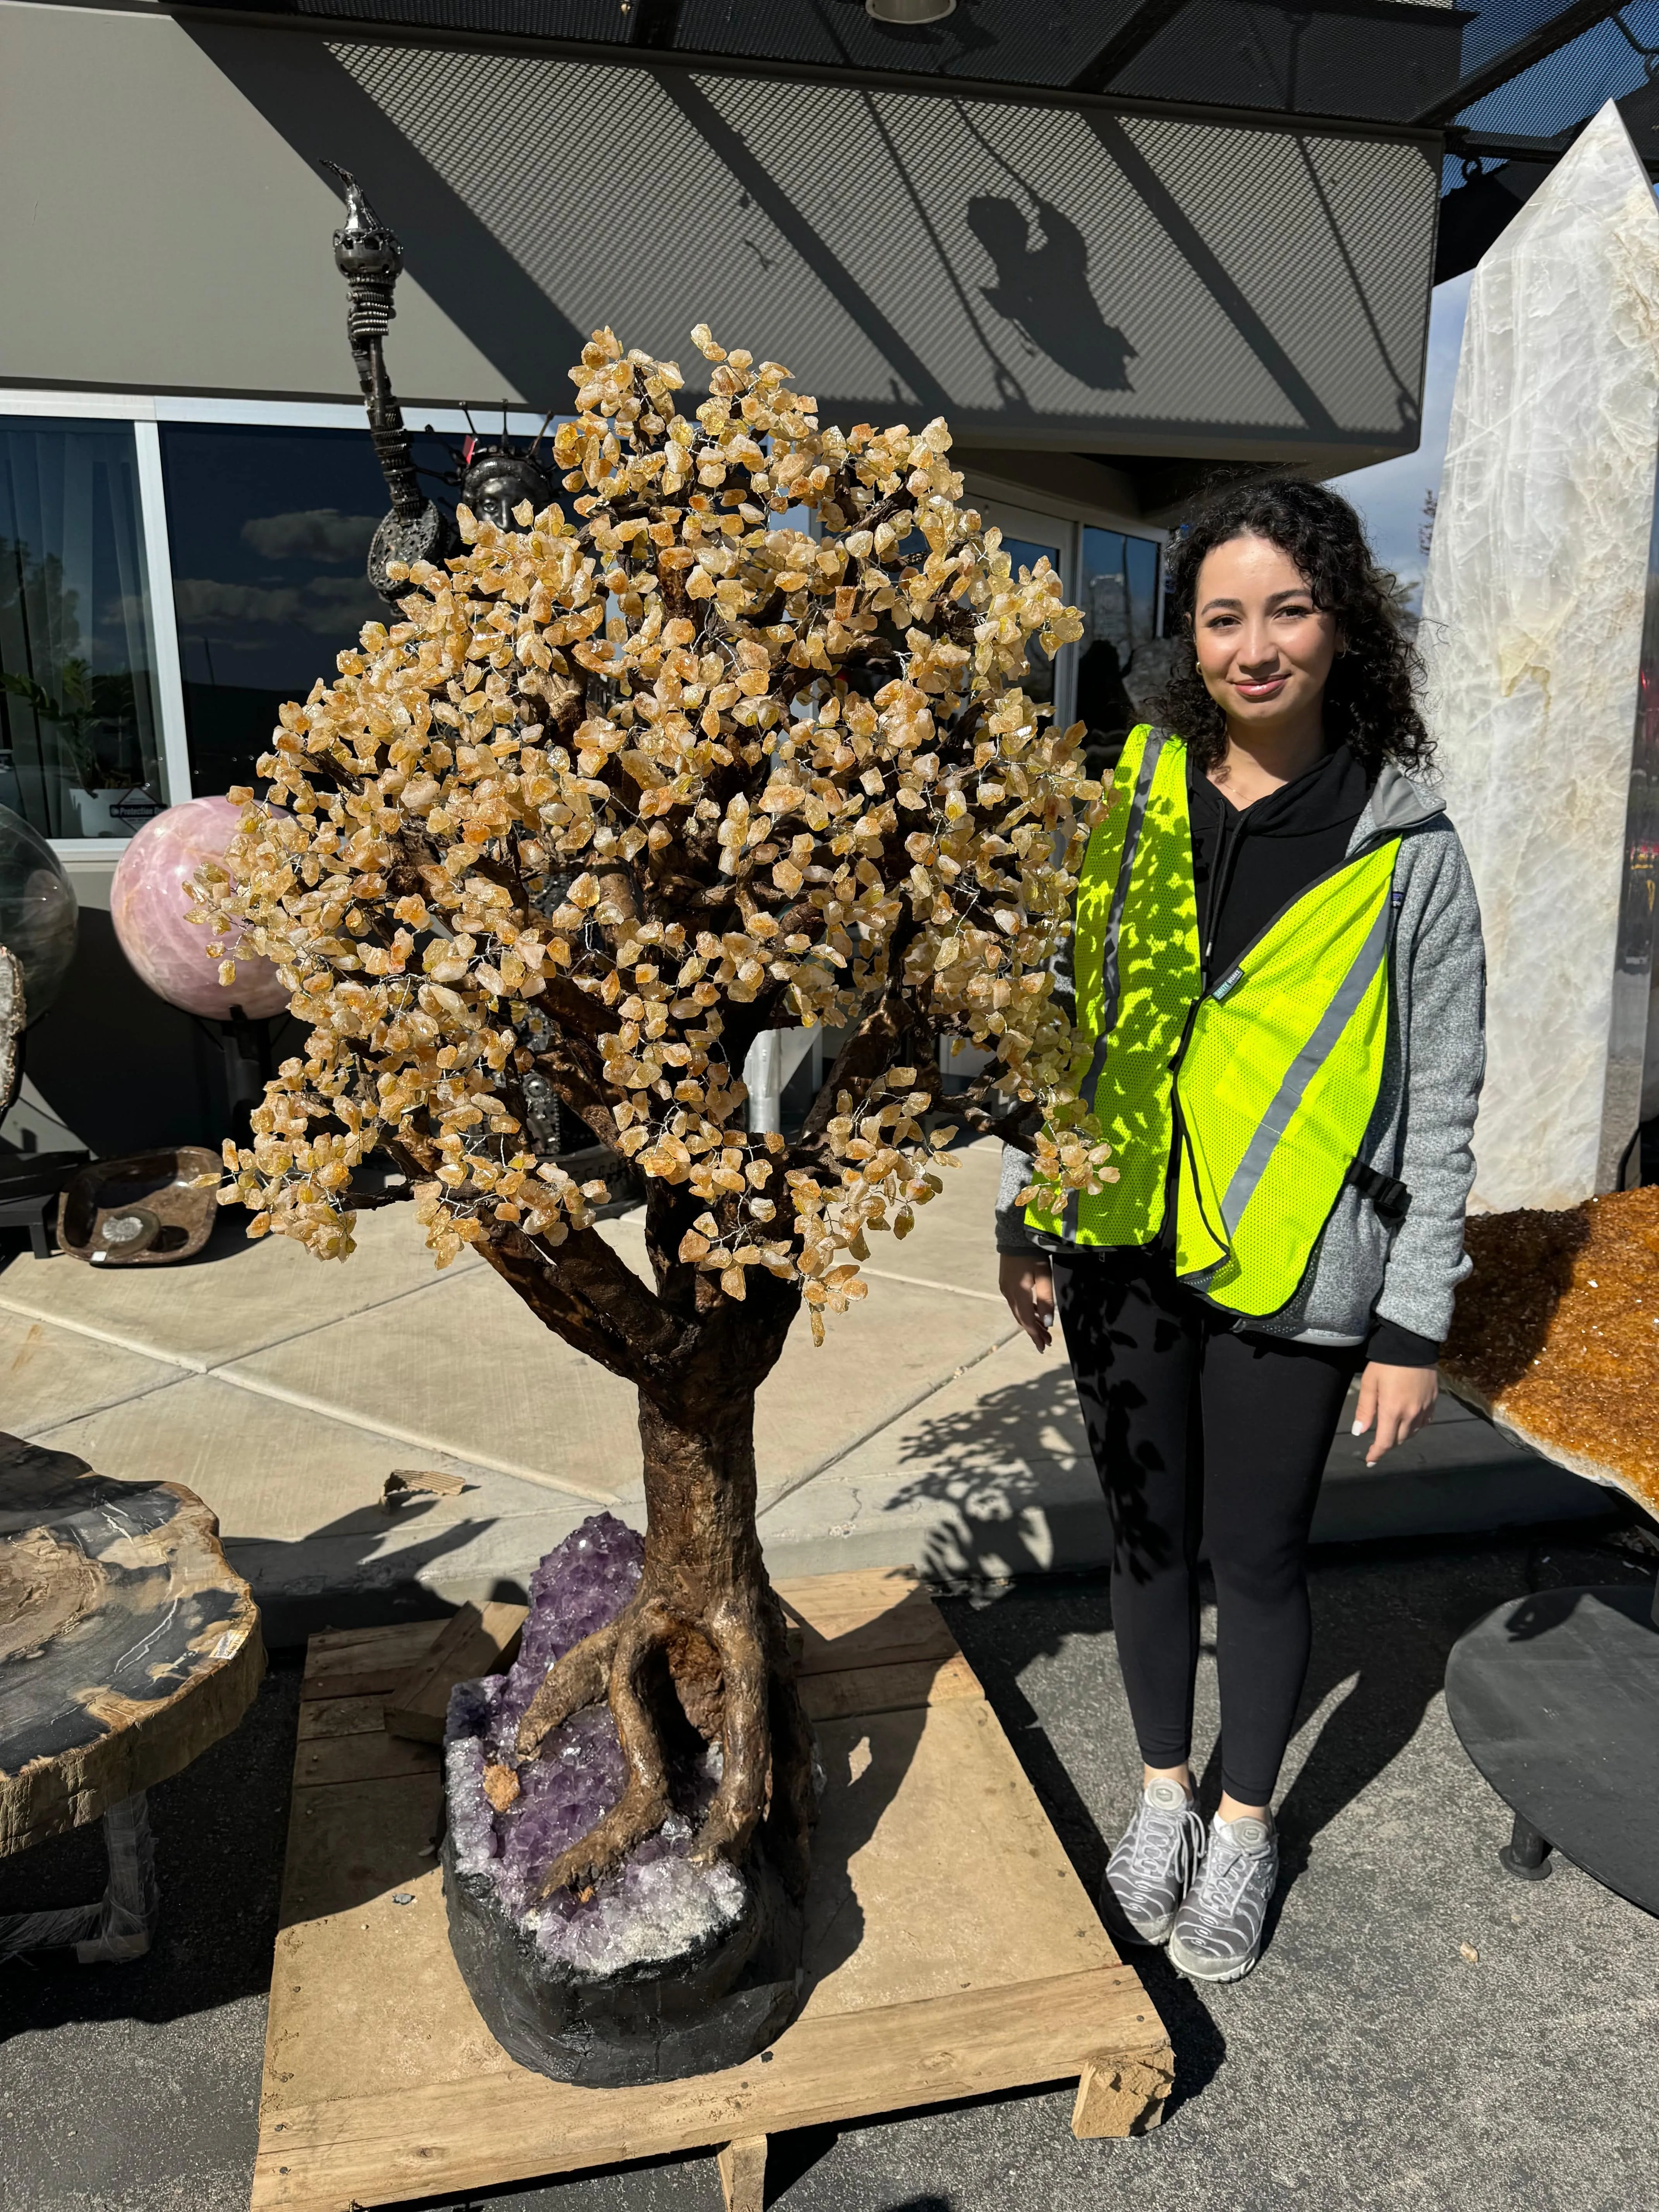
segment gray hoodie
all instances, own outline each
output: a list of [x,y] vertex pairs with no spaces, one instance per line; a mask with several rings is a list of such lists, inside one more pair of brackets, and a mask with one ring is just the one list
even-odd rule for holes
[[[1393,943],[1389,1019],[1379,1093],[1359,1157],[1379,1175],[1401,1180],[1412,1195],[1407,1218],[1392,1231],[1379,1219],[1370,1199],[1345,1184],[1296,1294],[1280,1313],[1249,1323],[1251,1331],[1327,1345],[1363,1342],[1376,1317],[1437,1342],[1448,1334],[1455,1286],[1470,1270],[1463,1252],[1463,1212],[1474,1173],[1471,1139],[1484,1069],[1484,954],[1478,907],[1468,862],[1440,799],[1390,766],[1384,766],[1349,842],[1351,858],[1376,837],[1401,835],[1394,884],[1401,898]],[[1016,1195],[1030,1179],[1029,1156],[1006,1146],[995,1224],[998,1251],[1065,1250],[1059,1240],[1027,1229]]]

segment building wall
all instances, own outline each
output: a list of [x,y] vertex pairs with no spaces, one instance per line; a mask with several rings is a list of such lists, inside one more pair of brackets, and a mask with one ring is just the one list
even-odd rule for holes
[[1300,460],[1352,466],[1415,444],[1437,185],[1437,167],[1417,144],[1115,116],[1110,112],[383,42],[9,1],[1,6],[0,380],[141,389],[346,394],[338,285],[326,249],[336,201],[318,157],[353,168],[410,255],[391,356],[400,387],[420,398],[567,404],[566,369],[597,323],[670,358],[687,355],[694,322],[791,363],[836,419],[948,412],[960,436],[997,447]]

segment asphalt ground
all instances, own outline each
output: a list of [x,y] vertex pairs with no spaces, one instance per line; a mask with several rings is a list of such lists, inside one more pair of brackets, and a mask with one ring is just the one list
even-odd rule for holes
[[[1450,2207],[1456,2212],[1630,2212],[1659,2193],[1659,1923],[1557,1858],[1548,1881],[1521,1883],[1498,1865],[1508,1815],[1461,1751],[1439,1694],[1448,1650],[1465,1626],[1530,1589],[1651,1577],[1653,1562],[1583,1534],[1330,1553],[1316,1562],[1314,1668],[1279,1811],[1287,1875],[1268,1949],[1255,1975],[1230,1989],[1199,1990],[1172,1973],[1161,1954],[1137,1954],[1177,2051],[1176,2088],[1161,2129],[1138,2141],[1078,2144],[1068,2131],[1072,2086],[911,2112],[773,2139],[769,2200],[793,2212],[1139,2212]],[[246,2203],[299,1680],[296,1654],[280,1656],[241,1729],[151,1797],[164,1917],[152,1955],[131,1966],[83,1968],[57,1954],[0,1966],[0,2205],[7,2212],[235,2212]],[[1093,1888],[1133,1798],[1135,1760],[1100,1580],[1053,1577],[947,1601],[953,1625],[1084,1880]],[[719,2212],[714,2160],[701,2154],[425,2205],[429,2212]],[[96,1894],[102,1865],[95,1830],[0,1864],[0,1910],[29,1909]],[[1216,1686],[1206,1613],[1197,1743],[1213,1741]]]

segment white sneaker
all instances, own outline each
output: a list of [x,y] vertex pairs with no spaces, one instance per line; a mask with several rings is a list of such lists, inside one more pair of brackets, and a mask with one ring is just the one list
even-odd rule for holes
[[1133,1942],[1156,1946],[1169,1939],[1179,1908],[1197,1875],[1205,1853],[1205,1826],[1190,1794],[1171,1778],[1155,1778],[1146,1784],[1134,1814],[1110,1858],[1101,1893],[1101,1908],[1109,1924]]
[[1176,1916],[1168,1950],[1171,1963],[1191,1978],[1221,1983],[1235,1981],[1251,1971],[1259,1956],[1266,1911],[1277,1886],[1279,1867],[1278,1842],[1273,1820],[1245,1815],[1224,1823],[1218,1814],[1212,1821],[1201,1869]]

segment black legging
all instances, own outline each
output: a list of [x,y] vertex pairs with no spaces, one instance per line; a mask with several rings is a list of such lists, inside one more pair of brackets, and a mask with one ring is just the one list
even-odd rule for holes
[[1305,1346],[1234,1332],[1227,1318],[1180,1287],[1164,1257],[1142,1253],[1054,1261],[1056,1304],[1115,1535],[1110,1595],[1120,1662],[1143,1760],[1152,1767],[1178,1766],[1188,1759],[1199,1628],[1197,1559],[1202,1540],[1217,1583],[1223,1788],[1244,1804],[1267,1804],[1275,1784],[1307,1669],[1311,1632],[1304,1559],[1315,1499],[1346,1389],[1363,1357],[1361,1348]]

